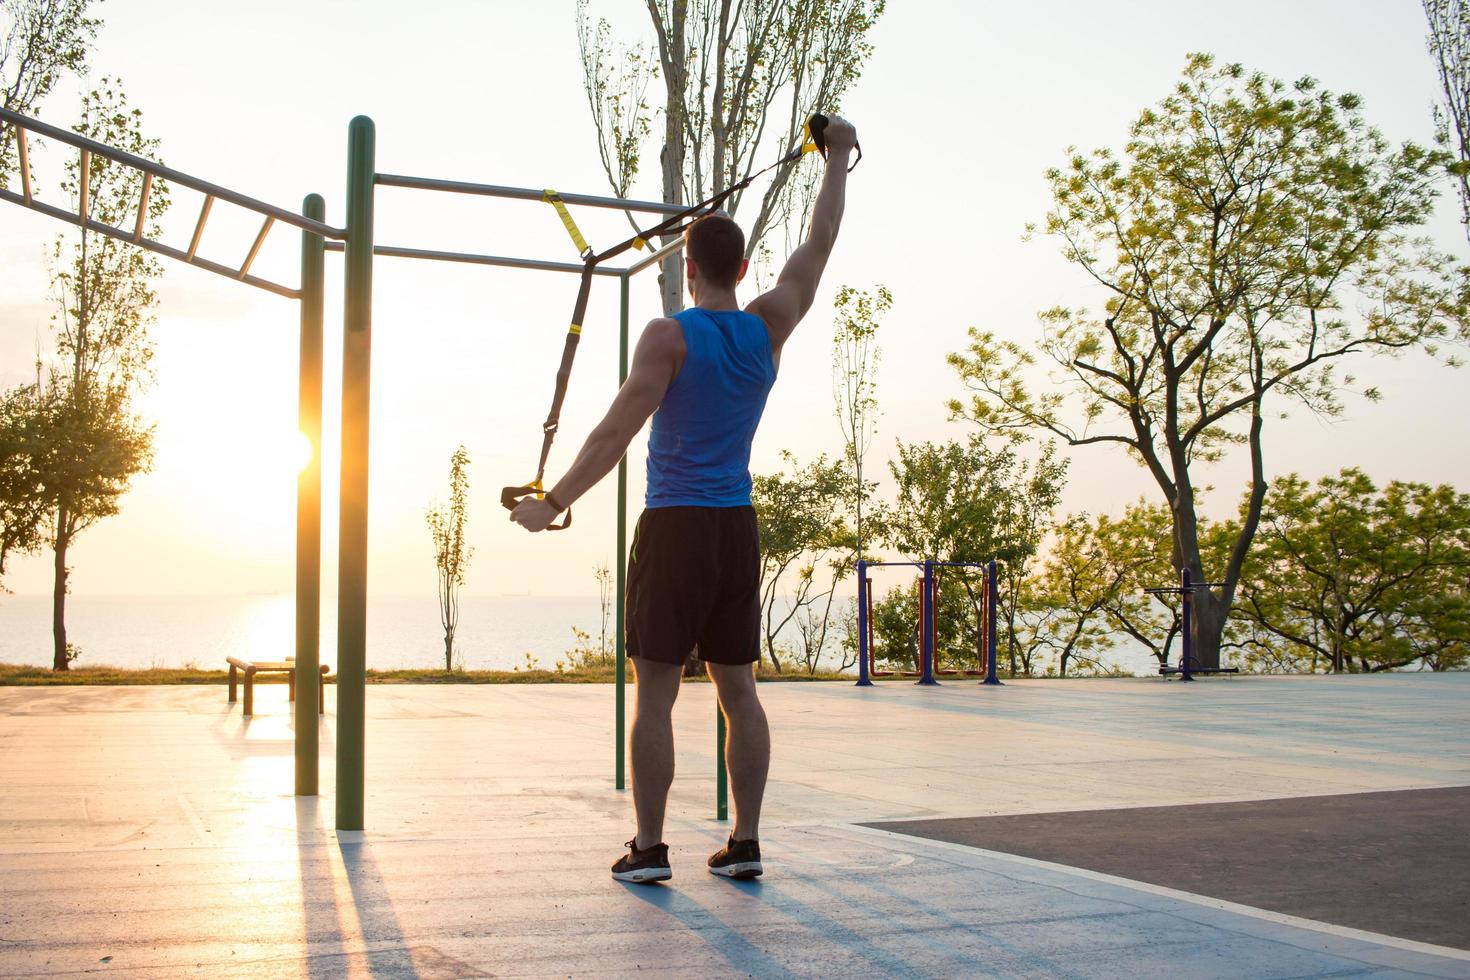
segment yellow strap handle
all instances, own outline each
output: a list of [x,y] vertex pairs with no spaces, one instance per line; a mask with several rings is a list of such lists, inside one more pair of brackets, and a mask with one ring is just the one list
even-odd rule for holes
[[555,208],[581,256],[587,256],[591,251],[589,246],[564,203],[553,189],[544,189],[543,196],[543,201],[549,203]]

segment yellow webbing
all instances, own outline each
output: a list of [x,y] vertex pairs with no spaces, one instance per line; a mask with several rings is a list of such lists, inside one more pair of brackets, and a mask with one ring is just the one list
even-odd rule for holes
[[802,154],[813,152],[819,150],[811,136],[810,121],[803,124],[803,142],[801,149]]
[[553,189],[545,189],[543,193],[543,201],[549,203],[555,208],[574,243],[580,255],[585,256],[590,252],[589,246],[564,203]]

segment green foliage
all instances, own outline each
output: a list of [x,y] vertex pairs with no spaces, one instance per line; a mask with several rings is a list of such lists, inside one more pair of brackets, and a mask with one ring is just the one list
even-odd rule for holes
[[[41,102],[65,75],[79,73],[85,69],[85,60],[101,22],[85,15],[94,0],[6,0],[0,7],[0,107],[33,116]],[[0,188],[5,187],[7,176],[16,170],[14,129],[0,126]]]
[[63,514],[61,529],[52,528],[53,535],[68,541],[95,522],[120,512],[120,501],[134,477],[151,466],[153,430],[131,411],[128,392],[120,386],[102,388],[67,385],[51,390],[43,399],[41,423],[46,439],[42,453],[31,460],[35,476],[46,489],[51,510]]
[[464,584],[465,571],[474,549],[466,542],[467,506],[469,483],[467,471],[470,461],[466,448],[461,444],[450,457],[449,502],[428,508],[425,517],[434,543],[439,609],[444,636],[445,670],[455,669],[454,643],[459,611],[459,589]]
[[[1125,508],[1123,515],[1072,515],[1058,525],[1044,565],[1023,584],[1018,636],[1025,673],[1040,671],[1065,677],[1073,664],[1085,674],[1114,676],[1118,670],[1103,659],[1124,644],[1139,644],[1162,666],[1170,660],[1183,623],[1177,596],[1147,594],[1144,590],[1178,583],[1172,564],[1171,514],[1163,507],[1140,500]],[[1201,523],[1207,569],[1220,566],[1220,543],[1228,539],[1217,524]],[[1048,663],[1040,658],[1049,654],[1056,662]]]
[[1150,472],[1171,515],[1174,564],[1200,574],[1203,559],[1193,466],[1245,445],[1252,463],[1251,503],[1219,575],[1222,592],[1199,595],[1196,644],[1204,664],[1214,661],[1239,572],[1256,528],[1265,487],[1262,435],[1267,421],[1293,403],[1324,417],[1340,415],[1346,390],[1378,395],[1335,368],[1340,359],[1354,353],[1390,353],[1467,340],[1465,274],[1447,257],[1416,236],[1428,217],[1449,155],[1407,143],[1394,148],[1364,121],[1357,96],[1328,93],[1309,77],[1291,84],[1194,54],[1173,94],[1137,117],[1122,156],[1103,148],[1046,173],[1054,202],[1043,230],[1061,241],[1064,255],[1106,293],[1102,316],[1063,307],[1045,311],[1038,353],[1055,368],[1052,386],[1035,388],[1036,354],[989,331],[971,329],[968,349],[949,358],[972,395],[951,403],[951,412],[990,433],[1048,432],[1074,446],[1112,445],[1126,450]]
[[1465,667],[1470,661],[1470,496],[1446,486],[1391,481],[1381,492],[1364,472],[1350,468],[1312,484],[1294,475],[1276,481],[1268,496],[1259,537],[1244,571],[1236,608],[1241,621],[1237,639],[1252,667],[1263,670],[1379,671],[1414,665],[1435,670]]
[[21,386],[0,394],[0,584],[3,580],[6,557],[12,554],[31,554],[44,544],[44,525],[50,506],[43,474],[37,463],[43,457],[48,438],[46,427],[47,416],[41,390],[38,386]]
[[1453,154],[1453,160],[1447,168],[1457,190],[1461,207],[1461,219],[1470,240],[1470,8],[1464,0],[1422,0],[1430,29],[1428,47],[1437,69],[1444,95],[1444,105],[1434,107],[1437,142]]
[[801,646],[797,654],[810,663],[820,658],[828,640],[836,585],[852,572],[853,541],[842,511],[851,494],[851,478],[842,462],[829,462],[825,454],[803,468],[790,453],[782,453],[791,473],[753,476],[752,500],[757,516],[762,555],[761,602],[765,651],[774,672],[782,672],[781,655],[792,652],[776,642],[786,625],[797,623]]
[[[881,584],[875,581],[875,598],[870,611],[873,635],[873,657],[879,668],[911,672],[920,670],[920,599],[922,588],[921,581],[913,580],[882,592]],[[901,573],[902,569],[893,569],[893,573]]]
[[[739,4],[659,0],[646,4],[653,34],[647,42],[616,43],[605,19],[593,24],[587,0],[578,4],[578,30],[586,91],[610,187],[622,197],[641,167],[644,140],[661,122],[663,144],[659,154],[663,201],[694,202],[745,177],[762,160],[788,152],[801,144],[803,124],[813,111],[835,111],[873,52],[868,36],[884,10],[885,0],[745,0]],[[786,167],[778,171],[762,193],[754,217],[746,226],[748,255],[766,254],[769,231],[789,227],[793,214],[804,218],[818,179],[817,167]],[[677,256],[666,263],[661,279],[666,313],[677,311],[680,279]],[[737,215],[745,198],[744,190],[730,197],[724,209]],[[660,86],[651,105],[646,95],[655,78]]]
[[1055,676],[1065,676],[1074,660],[1094,668],[1101,667],[1100,655],[1112,645],[1105,609],[1126,590],[1133,567],[1110,552],[1106,517],[1094,524],[1085,514],[1067,518],[1056,527],[1053,547],[1039,570],[1025,586],[1025,601],[1020,610],[1018,646],[1025,652],[1022,661],[1028,672],[1038,665],[1037,654],[1044,652],[1055,658]]

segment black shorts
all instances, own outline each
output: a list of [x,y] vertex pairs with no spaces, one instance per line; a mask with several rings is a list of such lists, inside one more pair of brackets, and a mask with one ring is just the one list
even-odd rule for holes
[[639,519],[630,551],[626,592],[627,651],[630,656],[670,664],[682,664],[693,649],[703,661],[733,665],[752,663],[759,659],[760,607],[760,553],[755,511],[749,506],[728,508],[688,506],[646,509]]

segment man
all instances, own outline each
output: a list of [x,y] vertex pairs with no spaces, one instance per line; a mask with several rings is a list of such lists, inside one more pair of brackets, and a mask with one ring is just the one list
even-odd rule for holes
[[629,376],[565,476],[541,499],[527,498],[510,517],[532,532],[543,529],[614,467],[651,414],[645,509],[634,532],[627,587],[627,648],[636,665],[636,709],[631,735],[633,786],[638,831],[611,872],[617,880],[648,883],[672,877],[662,824],[675,765],[671,713],[680,685],[683,664],[692,649],[705,661],[728,725],[727,761],[735,804],[735,825],[728,843],[707,862],[711,873],[746,879],[762,874],[757,829],[771,751],[767,721],[758,698],[752,665],[759,659],[759,546],[749,470],[751,444],[777,370],[783,346],[812,304],[843,215],[848,161],[856,140],[855,128],[834,116],[826,128],[828,155],[806,242],[792,253],[773,287],[740,310],[735,288],[747,270],[744,235],[733,220],[719,213],[695,221],[686,232],[685,267],[693,308],[649,323],[637,345]]

